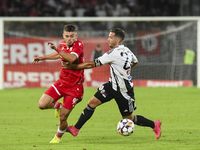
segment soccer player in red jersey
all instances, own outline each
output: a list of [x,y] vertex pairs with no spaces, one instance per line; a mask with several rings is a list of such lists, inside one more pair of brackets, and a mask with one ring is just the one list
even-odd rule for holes
[[[82,42],[76,39],[78,38],[77,29],[74,25],[69,24],[64,26],[63,35],[64,40],[60,43],[58,47],[53,43],[52,42],[48,42],[48,43],[53,50],[57,51],[51,54],[39,57],[36,57],[33,61],[33,63],[36,63],[40,61],[49,59],[52,60],[61,58],[61,64],[62,68],[61,69],[59,78],[42,96],[39,101],[38,107],[41,109],[55,109],[60,110],[60,114],[58,115],[60,119],[59,126],[57,132],[55,136],[50,142],[51,143],[59,143],[61,140],[62,135],[64,134],[68,125],[67,120],[68,117],[70,113],[77,103],[79,103],[82,99],[83,94],[84,90],[83,88],[84,74],[83,70],[74,70],[64,69],[63,66],[63,62],[72,64],[83,63],[83,57],[84,55],[83,50],[84,46]],[[62,104],[56,101],[63,97],[63,107]]]

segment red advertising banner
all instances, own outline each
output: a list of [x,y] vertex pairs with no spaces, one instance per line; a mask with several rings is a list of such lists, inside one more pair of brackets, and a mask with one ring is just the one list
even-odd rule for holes
[[138,49],[139,54],[147,55],[151,55],[158,54],[160,51],[160,36],[156,36],[156,33],[158,32],[146,31],[140,31],[139,33],[138,31],[138,36],[143,38],[140,38],[142,39],[138,40]]
[[[34,38],[5,38],[4,45],[4,88],[32,87],[40,87],[47,88],[51,86],[59,77],[59,73],[61,68],[60,60],[51,60],[40,62],[37,64],[32,64],[33,59],[38,56],[46,55],[55,52],[47,44],[48,41],[53,41],[57,46],[63,39],[49,38],[42,38],[38,39]],[[85,78],[85,83],[84,81],[85,86],[94,87],[98,87],[103,83],[108,81],[110,74],[109,65],[105,65],[97,68],[87,69],[84,70]],[[133,80],[135,86],[160,87],[168,87],[193,86],[192,81],[184,80],[179,81],[153,80]],[[90,61],[92,51],[97,46],[95,45],[100,44],[104,52],[108,51],[110,49],[107,42],[106,38],[79,38],[79,40],[83,41],[84,45],[84,51],[85,61]],[[154,51],[159,53],[159,49]]]
[[132,80],[134,84],[134,86],[150,87],[192,87],[193,85],[193,81],[191,80]]

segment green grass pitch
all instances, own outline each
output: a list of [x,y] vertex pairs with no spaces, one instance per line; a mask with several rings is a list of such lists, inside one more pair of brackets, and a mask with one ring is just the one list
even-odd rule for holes
[[[135,87],[135,93],[137,109],[134,114],[142,115],[150,119],[154,120],[158,119],[162,121],[162,134],[161,139],[157,140],[151,128],[136,126],[135,131],[131,136],[125,137],[120,135],[117,131],[116,127],[119,120],[121,120],[121,116],[116,105],[114,100],[113,100],[96,108],[94,115],[83,127],[76,138],[67,133],[63,137],[61,143],[57,144],[49,144],[49,142],[54,136],[58,127],[58,118],[55,118],[54,114],[54,110],[40,110],[38,107],[38,100],[46,89],[5,89],[0,91],[0,149],[5,150],[61,150],[65,149],[70,150],[200,150],[200,90],[195,87],[191,88],[153,88]],[[68,121],[69,125],[75,124],[79,117],[82,111],[86,106],[88,101],[96,91],[96,88],[85,88],[85,93],[83,99],[83,101],[78,104],[71,113]]]

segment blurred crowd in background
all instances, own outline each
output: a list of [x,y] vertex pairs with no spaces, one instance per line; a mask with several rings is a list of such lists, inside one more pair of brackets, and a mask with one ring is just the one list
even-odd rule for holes
[[0,0],[0,16],[39,16],[49,16],[56,17],[54,16],[79,17],[91,17],[98,16],[96,17],[111,16],[168,16],[180,16],[180,0]]

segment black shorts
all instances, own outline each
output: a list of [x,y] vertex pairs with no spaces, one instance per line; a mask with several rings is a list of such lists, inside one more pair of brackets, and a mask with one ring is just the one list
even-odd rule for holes
[[126,93],[121,93],[120,91],[116,91],[112,88],[112,84],[109,82],[106,83],[99,87],[97,92],[96,92],[94,96],[100,100],[103,103],[107,102],[113,99],[115,99],[115,100],[117,104],[119,109],[122,116],[129,116],[136,108],[134,95],[133,88],[131,89]]

